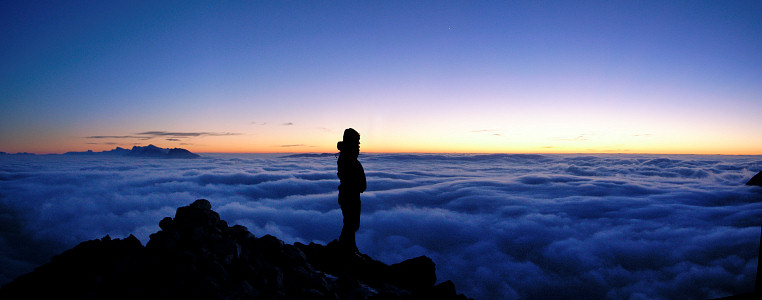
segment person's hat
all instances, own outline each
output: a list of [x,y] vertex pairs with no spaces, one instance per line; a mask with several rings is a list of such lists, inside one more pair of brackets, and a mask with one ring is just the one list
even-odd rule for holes
[[360,138],[360,134],[355,130],[352,128],[348,128],[344,131],[343,136],[343,141],[348,142],[359,142]]

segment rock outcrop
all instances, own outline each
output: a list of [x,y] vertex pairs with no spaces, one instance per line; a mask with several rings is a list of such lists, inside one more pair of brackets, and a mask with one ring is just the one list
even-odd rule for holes
[[447,281],[436,285],[435,265],[429,258],[422,256],[391,265],[387,265],[362,254],[343,252],[335,240],[327,245],[297,243],[291,246],[270,235],[256,238],[243,225],[230,226],[212,209],[209,201],[200,198],[188,206],[178,208],[174,219],[166,216],[159,224],[161,230],[151,235],[145,247],[132,235],[124,239],[103,238],[84,242],[54,257],[51,262],[17,278],[0,289],[0,299],[159,299],[434,299],[468,299],[464,296],[457,294],[453,282]]
[[762,171],[761,171],[758,173],[749,180],[746,184],[747,185],[758,186],[762,187]]

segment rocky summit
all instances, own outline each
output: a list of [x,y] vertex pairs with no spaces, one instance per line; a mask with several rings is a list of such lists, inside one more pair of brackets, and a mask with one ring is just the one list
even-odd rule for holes
[[0,299],[269,299],[468,299],[464,295],[458,294],[451,280],[436,284],[435,263],[425,255],[388,266],[363,254],[343,251],[335,240],[327,245],[297,243],[290,245],[270,235],[257,238],[241,225],[230,226],[212,209],[209,201],[200,198],[188,206],[178,208],[174,218],[166,217],[159,224],[161,230],[151,235],[148,243],[144,246],[132,235],[124,239],[105,238],[83,242],[53,258],[50,262],[37,268],[32,272],[21,276],[0,289]]

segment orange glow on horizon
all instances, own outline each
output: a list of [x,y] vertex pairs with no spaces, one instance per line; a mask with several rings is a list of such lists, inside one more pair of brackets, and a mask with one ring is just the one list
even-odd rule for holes
[[[568,138],[561,135],[538,131],[519,135],[482,133],[454,133],[442,131],[423,134],[406,132],[402,135],[391,135],[375,130],[361,131],[361,152],[370,153],[490,153],[585,154],[612,153],[637,154],[762,155],[762,141],[755,140],[748,136],[729,136],[712,139],[694,135],[665,134],[645,137],[628,135],[604,134],[593,134]],[[338,129],[330,132],[309,132],[305,133],[285,132],[196,137],[170,140],[159,138],[148,140],[101,139],[73,138],[61,135],[50,135],[47,142],[31,141],[23,147],[6,147],[0,150],[8,153],[27,152],[42,154],[58,154],[73,151],[107,151],[118,147],[129,148],[151,144],[164,148],[183,148],[195,153],[336,153],[335,143],[342,138]],[[401,130],[389,130],[393,132],[405,132]]]
[[[507,149],[498,150],[494,149],[463,148],[447,149],[433,149],[390,147],[382,149],[361,149],[361,153],[392,153],[439,154],[619,154],[680,155],[762,155],[762,151],[755,149],[740,149],[736,151],[724,151],[720,149],[693,149],[676,147],[660,149],[637,149],[628,151],[618,150],[604,150],[571,148],[567,149],[557,148]],[[183,148],[195,153],[203,154],[203,153],[256,154],[281,153],[338,153],[338,150],[327,148],[295,148],[291,149],[281,148],[236,148],[178,147],[155,145],[164,148]],[[75,152],[91,150],[95,152],[113,150],[115,146],[110,148],[68,149],[63,150],[43,148],[14,151],[14,149],[3,151],[9,154],[24,152],[42,155],[51,154],[62,154],[68,152]],[[121,147],[128,149],[132,147]]]

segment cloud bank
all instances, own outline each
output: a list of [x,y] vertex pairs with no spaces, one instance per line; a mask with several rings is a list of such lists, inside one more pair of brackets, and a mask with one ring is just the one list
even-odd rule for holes
[[[444,155],[362,154],[370,189],[364,194],[358,248],[376,259],[389,263],[424,254],[436,261],[438,278],[453,279],[459,291],[477,299],[560,298],[631,298],[638,299],[683,298],[701,299],[748,292],[753,289],[762,216],[762,189],[742,185],[762,167],[762,156],[551,155]],[[336,202],[338,181],[334,156],[299,156],[218,154],[195,160],[169,161],[163,160],[52,155],[27,157],[0,156],[0,283],[5,283],[80,242],[104,236],[125,237],[132,232],[145,243],[163,216],[173,216],[175,208],[205,197],[229,224],[244,224],[255,235],[273,234],[290,243],[297,241],[326,243],[339,236],[342,215]]]

